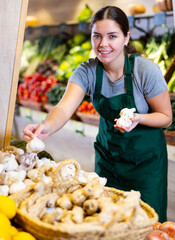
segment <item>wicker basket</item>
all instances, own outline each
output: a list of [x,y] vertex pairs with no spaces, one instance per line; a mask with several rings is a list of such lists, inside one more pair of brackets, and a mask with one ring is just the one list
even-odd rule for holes
[[[16,215],[15,220],[19,225],[23,227],[23,229],[29,232],[39,240],[83,240],[143,240],[148,233],[151,229],[152,225],[158,220],[158,217],[154,210],[147,204],[140,200],[141,207],[145,210],[149,217],[149,220],[139,221],[137,224],[133,224],[132,221],[127,221],[119,223],[115,222],[111,228],[111,226],[106,228],[102,226],[97,225],[88,223],[77,224],[69,225],[65,230],[64,225],[61,223],[56,226],[49,224],[33,218],[29,217],[18,210]],[[113,188],[105,187],[105,195],[112,197],[114,201],[124,196],[124,192]]]
[[99,126],[99,121],[100,117],[98,115],[85,113],[79,112],[77,110],[76,114],[80,119],[82,122],[93,125],[98,126]]
[[26,100],[20,99],[19,101],[18,99],[18,104],[19,104],[27,108],[29,108],[37,111],[41,111],[43,107],[43,103],[37,102],[33,102],[30,100]]

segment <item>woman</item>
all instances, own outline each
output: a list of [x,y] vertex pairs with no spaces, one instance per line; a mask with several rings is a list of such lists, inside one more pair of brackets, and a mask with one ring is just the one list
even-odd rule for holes
[[[108,6],[99,10],[94,16],[91,23],[91,40],[93,49],[97,57],[81,64],[74,72],[70,78],[66,91],[62,99],[50,113],[43,124],[30,124],[24,128],[24,139],[28,141],[32,139],[35,135],[42,139],[44,139],[52,134],[62,128],[79,106],[84,97],[85,93],[90,94],[94,105],[100,116],[99,132],[94,145],[95,149],[95,170],[100,176],[108,178],[107,185],[127,191],[133,189],[141,192],[141,198],[153,207],[159,215],[159,221],[166,221],[167,195],[167,154],[165,138],[162,129],[167,127],[171,124],[172,118],[172,114],[170,101],[166,83],[158,66],[150,60],[134,54],[129,43],[130,36],[128,20],[124,12],[119,8],[112,6]],[[114,120],[119,117],[119,113],[124,108],[136,108],[131,127],[125,128],[118,125]]]

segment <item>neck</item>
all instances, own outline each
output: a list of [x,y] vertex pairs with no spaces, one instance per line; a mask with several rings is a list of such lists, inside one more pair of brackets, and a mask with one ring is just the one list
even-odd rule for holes
[[119,59],[116,60],[118,61],[112,62],[109,64],[103,64],[104,68],[105,71],[108,76],[109,77],[112,82],[113,80],[113,82],[118,80],[123,76],[124,72],[124,66],[125,56],[123,56]]

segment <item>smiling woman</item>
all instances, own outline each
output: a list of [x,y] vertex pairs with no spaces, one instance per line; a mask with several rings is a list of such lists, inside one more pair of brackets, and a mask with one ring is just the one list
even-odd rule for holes
[[[93,50],[96,54],[97,58],[92,58],[78,66],[71,76],[65,92],[62,98],[49,114],[44,123],[35,125],[36,124],[29,125],[24,128],[24,139],[28,141],[36,136],[41,139],[44,139],[62,128],[81,103],[86,93],[90,95],[91,99],[96,110],[100,116],[99,131],[94,144],[95,150],[95,170],[99,176],[107,178],[107,185],[121,190],[128,191],[132,189],[140,191],[142,199],[153,207],[159,215],[159,222],[166,221],[167,195],[167,153],[165,137],[162,129],[170,125],[172,120],[171,106],[166,82],[158,66],[150,60],[140,56],[136,51],[129,43],[130,36],[128,19],[126,15],[120,8],[113,6],[106,6],[95,13],[90,24],[91,28],[91,38]],[[125,108],[136,110],[130,120],[131,124],[127,127],[121,126],[117,120],[120,116],[120,112]]]

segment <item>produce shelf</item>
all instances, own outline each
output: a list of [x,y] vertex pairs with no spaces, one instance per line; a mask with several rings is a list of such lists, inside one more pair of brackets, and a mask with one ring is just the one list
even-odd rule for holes
[[175,146],[175,131],[171,131],[165,130],[164,132],[167,144],[170,145]]
[[76,114],[80,119],[81,121],[85,123],[90,124],[97,126],[99,126],[99,121],[100,117],[98,115],[85,113],[79,112],[77,110]]

